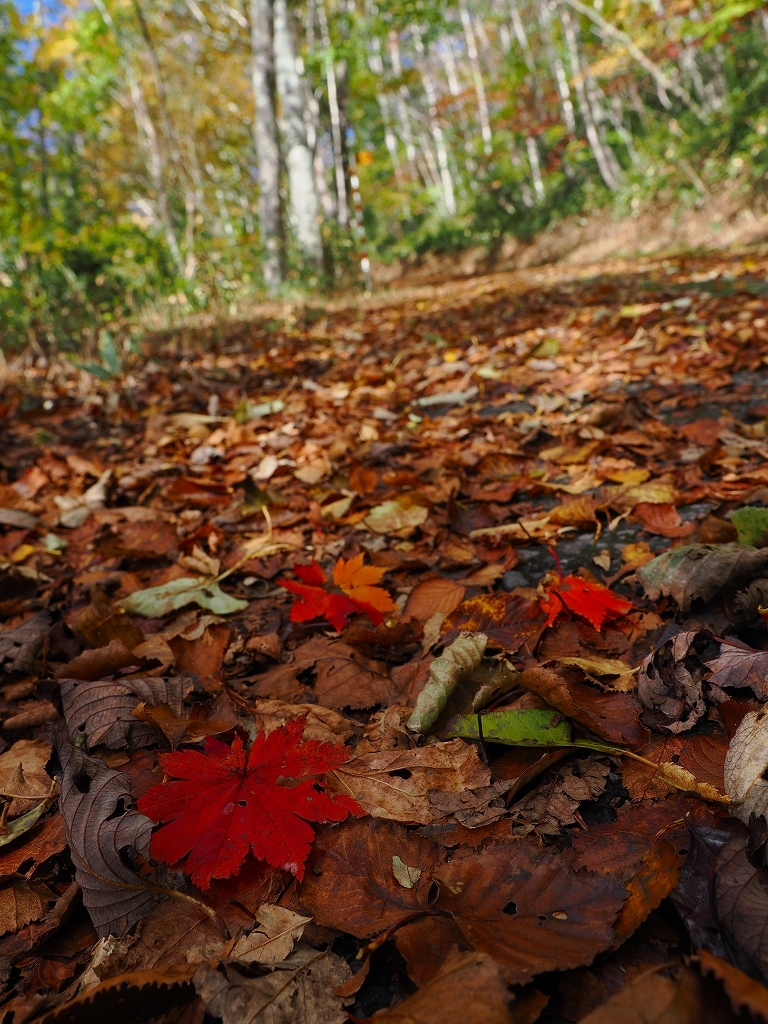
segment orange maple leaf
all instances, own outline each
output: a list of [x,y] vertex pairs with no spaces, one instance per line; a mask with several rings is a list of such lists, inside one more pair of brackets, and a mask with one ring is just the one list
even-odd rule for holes
[[294,572],[304,582],[282,581],[280,585],[297,596],[289,612],[291,621],[302,622],[321,617],[326,619],[338,632],[342,630],[348,617],[357,612],[365,614],[375,626],[384,620],[385,614],[397,610],[387,591],[375,585],[383,577],[385,570],[379,567],[363,565],[364,555],[360,554],[346,561],[340,557],[332,570],[332,579],[328,580],[321,566],[314,561],[304,566],[294,566]]

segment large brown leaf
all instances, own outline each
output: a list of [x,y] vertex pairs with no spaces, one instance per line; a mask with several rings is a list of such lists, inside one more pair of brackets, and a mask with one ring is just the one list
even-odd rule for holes
[[614,939],[613,923],[628,895],[620,883],[612,878],[574,869],[573,857],[566,851],[539,847],[534,841],[500,842],[478,851],[462,848],[434,873],[440,888],[438,907],[451,915],[466,944],[493,957],[500,965],[508,983],[523,983],[544,972],[588,965],[598,953],[610,946]]
[[727,1017],[716,1015],[711,999],[704,996],[702,982],[691,970],[682,969],[674,980],[661,974],[656,967],[630,983],[595,1010],[582,1019],[580,1024],[700,1024],[705,1020],[714,1024],[727,1024]]
[[551,668],[536,666],[525,669],[519,680],[520,685],[539,696],[548,703],[608,742],[623,745],[635,749],[648,742],[649,733],[640,723],[638,703],[631,695],[620,693],[602,693],[587,684],[570,681]]
[[[318,837],[309,859],[305,879],[300,888],[300,905],[309,910],[318,923],[345,931],[364,939],[393,925],[414,911],[428,908],[433,871],[443,857],[442,851],[431,842],[392,823],[365,819],[318,831]],[[396,879],[393,869],[393,857],[399,857],[402,863],[421,872],[417,881],[408,889]]]
[[506,812],[506,807],[498,798],[498,789],[490,786],[491,772],[478,757],[477,748],[460,740],[453,740],[407,751],[389,750],[359,755],[346,762],[328,776],[335,788],[354,797],[368,813],[375,817],[427,825],[455,814],[460,821],[469,818],[477,822],[494,820]]
[[671,549],[636,570],[637,576],[651,600],[656,600],[661,596],[671,596],[683,611],[687,611],[694,600],[699,599],[707,602],[727,588],[746,583],[761,575],[763,570],[768,564],[768,551],[736,544],[714,545],[694,544],[679,548]]
[[[347,707],[358,709],[391,702],[393,688],[385,665],[367,660],[347,644],[321,636],[316,636],[292,653],[290,662],[269,669],[254,680],[251,692],[254,696],[291,702],[312,691],[320,704],[336,709]],[[297,676],[308,671],[314,672],[314,682],[311,686],[301,683]]]
[[60,810],[63,817],[76,879],[83,893],[83,900],[99,936],[122,935],[151,910],[157,898],[137,872],[138,858],[149,860],[149,847],[153,821],[134,809],[130,794],[130,780],[125,774],[108,768],[100,759],[88,756],[65,739],[57,737],[55,749],[60,767]]
[[713,890],[716,913],[721,926],[741,949],[764,978],[768,978],[768,933],[766,927],[768,916],[768,873],[751,865],[747,855],[747,836],[737,835],[720,852],[715,862]]
[[530,601],[521,596],[500,592],[495,592],[466,599],[442,621],[441,633],[447,644],[462,631],[486,634],[490,646],[514,654],[526,643],[532,648],[544,628],[545,616],[541,610],[538,601]]
[[768,651],[751,649],[749,646],[721,640],[720,652],[718,657],[705,663],[711,674],[709,684],[714,688],[750,688],[760,700],[768,700]]
[[509,1009],[509,993],[498,968],[491,957],[481,953],[465,952],[450,955],[436,976],[429,981],[417,992],[391,1009],[377,1015],[375,1020],[384,1024],[514,1024],[515,1019]]
[[82,734],[88,749],[100,745],[115,749],[127,746],[134,749],[151,744],[157,736],[151,726],[133,717],[133,712],[139,703],[167,705],[175,716],[181,716],[184,696],[192,690],[192,681],[182,678],[133,677],[124,679],[107,681],[60,680],[64,716],[73,742]]

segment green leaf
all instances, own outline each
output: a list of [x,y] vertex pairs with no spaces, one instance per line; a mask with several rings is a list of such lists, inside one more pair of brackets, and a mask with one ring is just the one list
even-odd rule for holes
[[94,363],[85,364],[74,362],[75,367],[88,373],[102,380],[107,381],[112,380],[114,375],[102,366]]
[[[572,744],[570,723],[561,714],[553,709],[511,709],[489,712],[482,715],[482,726],[483,738],[488,741],[517,746],[567,746]],[[448,724],[447,738],[480,739],[478,715],[462,715],[454,717]]]
[[130,614],[148,618],[159,618],[190,604],[196,604],[218,615],[225,615],[245,610],[248,606],[248,601],[235,598],[225,593],[215,581],[204,577],[176,579],[162,585],[134,592],[121,603],[121,607]]
[[731,516],[731,521],[737,530],[738,542],[743,545],[757,546],[764,538],[768,529],[768,509],[756,506],[746,506],[734,511]]
[[103,331],[100,337],[98,345],[99,353],[103,363],[108,372],[114,377],[120,374],[122,367],[122,361],[119,353],[111,334],[107,331]]

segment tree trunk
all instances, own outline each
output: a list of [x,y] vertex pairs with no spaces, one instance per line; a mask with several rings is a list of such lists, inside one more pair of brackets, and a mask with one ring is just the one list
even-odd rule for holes
[[313,155],[308,145],[304,113],[304,89],[297,62],[286,0],[274,0],[274,47],[277,90],[281,106],[280,121],[284,145],[284,156],[287,169],[289,196],[289,218],[295,240],[306,267],[316,273],[321,269],[323,253],[319,221],[319,205],[314,176]]
[[250,0],[252,59],[252,83],[255,105],[254,135],[259,179],[259,218],[263,259],[262,271],[267,291],[273,294],[284,280],[284,245],[279,183],[280,175],[280,154],[275,101],[275,80],[273,54],[273,0]]

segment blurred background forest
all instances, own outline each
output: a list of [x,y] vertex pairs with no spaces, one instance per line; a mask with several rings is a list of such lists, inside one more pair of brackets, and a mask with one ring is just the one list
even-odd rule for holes
[[526,240],[558,219],[604,207],[630,218],[651,201],[703,207],[719,189],[740,189],[759,205],[768,170],[768,9],[762,0],[458,0],[442,5],[430,0],[66,0],[54,8],[39,0],[31,8],[0,0],[0,333],[3,345],[70,351],[95,345],[100,332],[153,307],[183,313],[208,309],[237,314],[239,306],[266,294],[290,296],[366,285],[370,260],[379,265],[416,254],[455,252],[476,244],[492,249],[511,236]]

